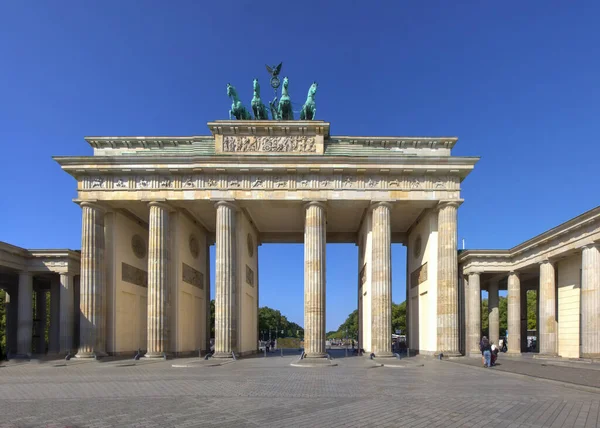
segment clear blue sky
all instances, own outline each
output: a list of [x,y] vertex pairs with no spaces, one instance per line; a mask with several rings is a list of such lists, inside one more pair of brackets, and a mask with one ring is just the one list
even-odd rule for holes
[[[75,195],[75,181],[52,160],[51,155],[91,155],[84,135],[208,135],[207,121],[226,118],[230,103],[226,96],[226,82],[249,89],[253,78],[268,79],[263,65],[284,61],[283,74],[290,77],[290,92],[295,102],[302,102],[311,81],[318,80],[318,118],[331,122],[332,134],[356,135],[459,136],[454,155],[481,156],[482,160],[463,184],[465,202],[459,211],[459,237],[471,248],[508,248],[599,204],[600,65],[598,21],[600,2],[530,1],[483,2],[479,1],[299,2],[261,2],[139,1],[59,1],[3,2],[0,20],[0,124],[1,158],[0,239],[22,247],[80,247],[80,208],[70,201]],[[260,304],[281,309],[291,320],[302,323],[303,253],[301,245],[265,245],[260,248]],[[356,306],[356,246],[329,245],[327,251],[327,329],[335,329]],[[393,298],[397,303],[405,299],[405,249],[393,246]]]

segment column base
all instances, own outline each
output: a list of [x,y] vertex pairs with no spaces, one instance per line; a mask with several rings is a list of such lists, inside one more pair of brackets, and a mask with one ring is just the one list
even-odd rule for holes
[[533,358],[542,358],[540,359],[549,358],[557,358],[560,356],[556,353],[540,353],[542,352],[535,354],[534,353]]
[[328,357],[327,353],[305,353],[304,356],[304,358],[318,359],[322,358],[326,358]]
[[382,352],[380,353],[374,353],[374,358],[377,359],[396,358],[395,354],[391,352]]
[[590,359],[600,359],[600,353],[582,353],[581,356],[581,358]]
[[305,357],[301,359],[296,360],[290,364],[290,366],[297,367],[315,368],[316,367],[333,367],[338,365],[327,357]]
[[167,359],[167,354],[163,352],[146,352],[148,353],[144,354],[143,358],[150,359]]
[[517,351],[508,349],[506,353],[504,354],[511,356],[519,356],[521,355],[521,351]]
[[96,359],[104,357],[105,357],[109,354],[101,351],[89,352],[78,351],[74,358],[89,359]]
[[231,351],[230,353],[224,352],[215,352],[212,356],[212,358],[225,359],[233,359],[233,354]]
[[440,352],[437,352],[433,355],[437,358],[441,357],[439,356],[442,355],[444,359],[445,358],[447,357],[448,358],[461,357],[462,355],[462,353],[455,351],[444,351]]

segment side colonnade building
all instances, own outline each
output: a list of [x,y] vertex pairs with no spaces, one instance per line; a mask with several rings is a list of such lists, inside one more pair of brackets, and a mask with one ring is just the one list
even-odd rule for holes
[[600,207],[596,207],[509,250],[471,250],[461,251],[458,257],[461,275],[461,286],[465,304],[462,313],[465,322],[466,332],[464,348],[466,354],[480,354],[481,324],[481,308],[481,290],[488,290],[489,339],[497,344],[499,339],[499,290],[507,290],[507,324],[508,353],[519,354],[527,350],[527,290],[537,291],[537,350],[541,355],[571,358],[600,358]]

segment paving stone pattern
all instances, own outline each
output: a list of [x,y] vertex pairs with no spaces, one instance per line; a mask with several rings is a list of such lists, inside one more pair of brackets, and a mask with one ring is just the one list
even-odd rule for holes
[[600,394],[566,387],[545,381],[431,359],[422,358],[423,367],[401,368],[376,367],[367,359],[355,357],[337,359],[339,366],[315,369],[289,367],[292,357],[244,359],[224,366],[173,368],[172,364],[192,361],[182,359],[119,367],[115,362],[74,363],[65,367],[57,367],[52,363],[10,364],[0,369],[0,427],[100,427],[123,426],[148,427],[244,427],[376,427],[474,427],[478,426],[507,427],[598,427]]

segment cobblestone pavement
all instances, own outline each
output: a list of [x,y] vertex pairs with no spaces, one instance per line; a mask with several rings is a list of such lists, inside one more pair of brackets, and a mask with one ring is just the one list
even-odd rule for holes
[[274,358],[249,358],[219,367],[201,367],[172,368],[173,363],[192,362],[184,359],[144,363],[134,366],[120,366],[114,362],[73,362],[64,368],[51,363],[10,364],[0,368],[0,427],[41,426],[47,427],[78,426],[103,427],[116,426],[165,427],[247,426],[350,427],[392,426],[421,427],[458,427],[481,426],[515,427],[562,426],[595,427],[599,425],[600,394],[566,387],[550,382],[421,357],[422,367],[400,368],[375,367],[368,359],[354,357],[337,359],[339,366],[314,369],[289,367],[292,357]]
[[[496,365],[493,370],[513,373],[579,385],[600,388],[600,364],[590,364],[555,360],[535,359],[527,357],[507,357],[502,354],[500,354]],[[481,365],[481,359],[477,357],[472,358],[461,358],[450,360],[453,362],[480,367]]]

